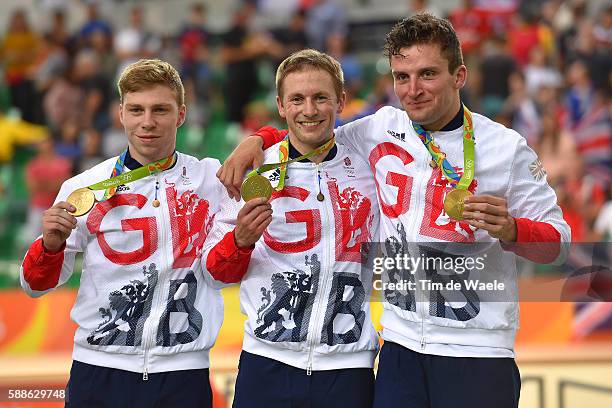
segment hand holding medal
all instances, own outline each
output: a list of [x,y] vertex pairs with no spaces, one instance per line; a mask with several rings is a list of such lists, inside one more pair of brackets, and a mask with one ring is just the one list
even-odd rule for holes
[[465,209],[463,216],[466,222],[470,225],[480,229],[486,230],[492,238],[497,238],[505,242],[515,242],[517,238],[517,229],[516,222],[513,217],[509,214],[507,202],[505,198],[488,195],[470,196],[465,205]]
[[[319,147],[304,155],[287,161],[288,155],[288,134],[281,143],[279,151],[280,163],[266,164],[248,173],[241,187],[241,195],[244,201],[246,202],[254,198],[263,197],[270,200],[273,190],[279,191],[283,189],[286,171],[286,166],[291,163],[305,159],[321,153],[331,148],[336,141],[333,137],[327,142]],[[273,188],[269,180],[260,174],[280,167],[280,175],[279,182],[276,188]]]
[[76,228],[77,222],[76,218],[68,212],[77,210],[74,206],[64,201],[57,203],[43,213],[42,222],[42,240],[44,248],[48,251],[53,252],[59,251],[72,232]]

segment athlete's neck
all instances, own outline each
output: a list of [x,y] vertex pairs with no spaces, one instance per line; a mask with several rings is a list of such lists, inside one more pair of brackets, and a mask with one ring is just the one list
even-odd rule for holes
[[459,98],[453,104],[453,108],[448,111],[447,115],[443,118],[433,124],[423,125],[423,128],[428,131],[449,131],[457,129],[463,126],[463,106]]
[[128,169],[133,170],[135,169],[156,161],[161,160],[170,156],[174,153],[174,149],[169,153],[162,156],[158,157],[157,158],[158,154],[152,157],[147,157],[140,155],[132,149],[128,148],[124,164]]
[[[303,155],[307,154],[329,142],[333,135],[322,143],[317,145],[303,143],[290,134],[289,137],[289,157],[293,159]],[[317,164],[329,160],[335,156],[336,147],[335,149],[335,143],[322,152],[300,161],[308,162],[309,161]]]

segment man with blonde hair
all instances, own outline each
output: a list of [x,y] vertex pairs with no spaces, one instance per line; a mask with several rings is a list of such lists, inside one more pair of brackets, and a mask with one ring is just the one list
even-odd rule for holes
[[169,63],[158,60],[141,60],[126,67],[118,82],[121,121],[127,135],[127,149],[118,157],[112,158],[64,182],[53,206],[43,213],[42,234],[29,248],[21,267],[21,283],[24,290],[32,297],[41,296],[65,283],[73,275],[76,253],[83,253],[83,266],[78,294],[71,315],[78,326],[74,340],[73,362],[65,397],[66,407],[212,407],[212,395],[208,377],[209,351],[215,341],[223,316],[222,296],[199,273],[202,246],[221,198],[222,188],[214,176],[220,162],[213,159],[198,159],[175,151],[177,129],[185,121],[184,89],[178,73]]
[[339,63],[328,55],[314,50],[302,50],[291,55],[279,65],[276,78],[278,112],[288,123],[289,134],[266,151],[265,163],[293,161],[286,165],[261,168],[246,180],[268,186],[271,196],[253,196],[246,184],[243,193],[244,201],[237,203],[226,195],[205,246],[206,268],[215,280],[227,283],[241,282],[240,295],[241,307],[247,316],[243,345],[235,391],[234,407],[339,407],[370,408],[373,400],[373,363],[378,347],[377,334],[371,323],[367,291],[370,279],[367,269],[362,267],[363,258],[362,245],[377,236],[378,222],[374,181],[365,162],[346,146],[335,143],[333,130],[336,118],[345,105],[344,81]]

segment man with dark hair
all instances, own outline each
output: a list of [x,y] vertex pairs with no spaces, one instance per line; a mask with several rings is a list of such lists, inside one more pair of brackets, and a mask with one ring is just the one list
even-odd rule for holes
[[[416,268],[407,279],[454,280],[465,282],[475,276],[498,277],[507,285],[507,290],[493,294],[467,290],[465,283],[457,293],[419,287],[406,293],[395,290],[384,291],[383,338],[375,389],[375,407],[517,407],[520,393],[520,376],[514,360],[514,343],[518,322],[518,308],[515,254],[541,262],[558,261],[564,254],[562,243],[570,241],[570,232],[538,158],[519,134],[481,115],[469,111],[461,102],[459,92],[466,82],[467,72],[455,32],[448,21],[426,14],[419,14],[399,22],[387,36],[385,50],[390,62],[395,91],[404,110],[385,106],[374,114],[336,129],[336,139],[363,154],[375,176],[381,214],[380,241],[396,255],[416,258],[435,253],[434,249],[444,248],[442,254],[461,244],[469,244],[470,251],[486,248],[485,270],[431,267]],[[248,164],[260,161],[261,138],[250,137],[228,159],[218,174],[230,193],[234,194]],[[267,128],[262,131],[265,146],[279,137],[276,130]],[[542,242],[549,244],[543,256],[525,250]],[[389,267],[389,278],[397,273]]]
[[401,54],[402,48],[414,45],[433,44],[438,44],[441,56],[447,60],[449,73],[454,73],[463,63],[463,58],[461,50],[461,46],[452,26],[448,20],[434,18],[430,15],[426,14],[417,14],[411,18],[411,24],[396,24],[386,36],[384,47],[384,55],[389,58]]

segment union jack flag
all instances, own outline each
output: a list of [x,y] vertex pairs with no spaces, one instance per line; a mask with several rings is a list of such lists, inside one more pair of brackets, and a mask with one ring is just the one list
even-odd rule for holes
[[528,166],[530,171],[532,175],[536,181],[539,181],[545,177],[547,173],[546,172],[540,160],[537,159]]

